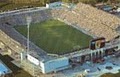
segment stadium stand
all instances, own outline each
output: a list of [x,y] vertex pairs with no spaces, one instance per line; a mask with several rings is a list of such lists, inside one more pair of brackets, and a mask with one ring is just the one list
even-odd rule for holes
[[[97,21],[101,23],[107,25],[105,26],[109,26],[113,29],[117,28],[118,27],[120,23],[119,24],[120,20],[119,18],[115,16],[105,12],[96,8],[92,7],[92,6],[81,3],[77,4],[77,5],[75,9],[76,12],[81,14],[81,13],[86,15],[87,17],[93,19],[91,20]],[[79,7],[80,7],[80,8],[79,9]]]
[[120,23],[120,19],[115,16],[112,15],[97,9],[89,5],[87,5],[82,3],[78,3],[80,4],[77,4],[75,8],[73,10],[65,9],[59,9],[57,10],[53,9],[52,12],[52,16],[55,16],[53,17],[58,18],[66,22],[68,22],[72,25],[77,26],[85,30],[89,33],[96,36],[97,37],[105,37],[107,42],[108,41],[109,41],[113,39],[118,36],[120,35],[115,31],[116,27],[117,29]]
[[8,23],[12,25],[12,26],[19,25],[26,25],[26,18],[29,14],[31,16],[33,21],[31,22],[35,23],[43,21],[48,19],[52,17],[51,16],[49,12],[47,11],[49,10],[40,10],[40,11],[28,13],[29,12],[17,14],[16,13],[11,15],[2,17],[1,22],[2,20],[5,24],[7,22]]

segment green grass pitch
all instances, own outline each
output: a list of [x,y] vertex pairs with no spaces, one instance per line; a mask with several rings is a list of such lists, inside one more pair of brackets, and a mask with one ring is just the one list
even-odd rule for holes
[[[77,48],[89,47],[87,46],[89,46],[89,42],[92,38],[92,37],[85,34],[72,27],[68,25],[63,22],[57,20],[49,19],[51,20],[47,20],[40,23],[32,24],[30,26],[30,40],[38,46],[44,50],[49,53],[61,54],[71,52],[73,52],[71,51]],[[15,29],[19,32],[25,36],[27,35],[27,27],[25,26],[15,26]]]

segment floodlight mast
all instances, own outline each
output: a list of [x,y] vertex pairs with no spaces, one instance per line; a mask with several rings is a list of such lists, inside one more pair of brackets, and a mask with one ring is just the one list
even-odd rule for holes
[[29,34],[30,30],[29,32],[30,24],[32,21],[32,17],[31,16],[27,16],[26,20],[27,22],[27,55],[30,49],[29,48]]

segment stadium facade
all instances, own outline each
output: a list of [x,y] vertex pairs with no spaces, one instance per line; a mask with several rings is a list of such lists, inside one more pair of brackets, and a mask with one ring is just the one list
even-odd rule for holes
[[[91,61],[95,62],[100,59],[106,56],[113,54],[118,53],[118,50],[120,50],[120,44],[119,31],[120,19],[115,16],[112,15],[97,9],[89,5],[84,4],[82,3],[78,3],[78,4],[74,6],[64,7],[60,6],[57,8],[48,8],[48,4],[46,9],[46,7],[41,7],[25,9],[18,10],[2,13],[0,15],[0,48],[5,52],[1,52],[4,56],[4,54],[8,54],[16,60],[14,61],[21,65],[21,68],[23,68],[31,74],[34,75],[36,75],[41,72],[44,73],[56,72],[57,71],[69,68],[71,68],[72,64],[77,63],[82,63],[87,61]],[[44,21],[49,19],[53,19],[53,18],[64,22],[81,31],[93,37],[94,39],[90,41],[90,45],[88,48],[75,51],[75,52],[62,55],[52,54],[46,52],[40,48],[35,45],[34,43],[30,42],[30,50],[27,54],[26,52],[27,46],[27,42],[26,44],[27,39],[13,28],[15,24],[16,25],[26,25],[26,18],[27,16],[31,16],[32,18],[32,23],[36,23]]]

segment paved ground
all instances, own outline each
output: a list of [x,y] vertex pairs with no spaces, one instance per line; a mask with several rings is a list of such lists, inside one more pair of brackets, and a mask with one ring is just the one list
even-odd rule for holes
[[[77,77],[81,75],[82,74],[87,76],[85,77],[99,77],[105,73],[118,73],[119,71],[117,70],[120,70],[120,58],[116,58],[113,56],[107,56],[109,57],[105,57],[106,61],[102,63],[98,63],[94,64],[90,62],[87,62],[82,65],[79,65],[74,68],[62,71],[61,71],[56,74],[52,74],[52,76],[57,77]],[[110,66],[113,68],[110,70],[106,69],[106,66]],[[84,71],[86,70],[91,70],[88,72]],[[50,76],[49,74],[48,76]],[[47,77],[46,75],[45,77]]]

